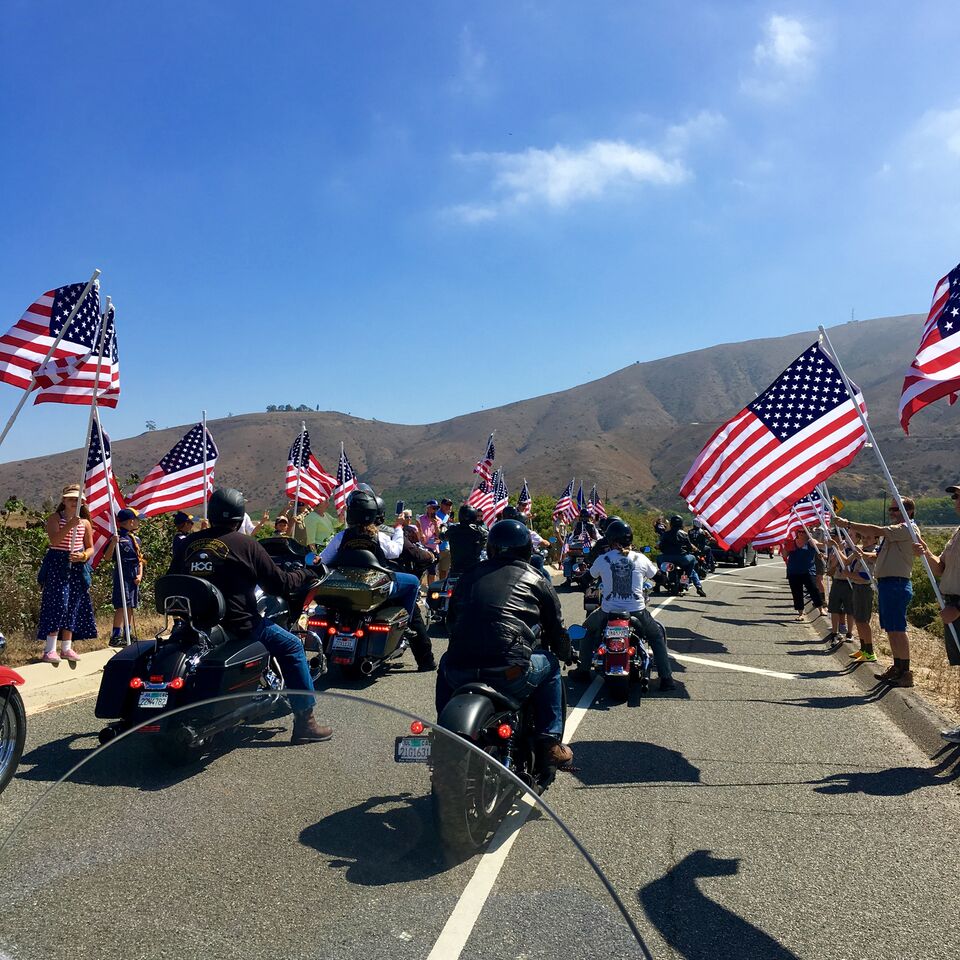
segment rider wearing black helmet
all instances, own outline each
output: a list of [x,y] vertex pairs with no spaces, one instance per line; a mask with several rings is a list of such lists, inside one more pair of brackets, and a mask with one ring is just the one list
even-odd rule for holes
[[644,579],[654,577],[657,567],[642,553],[632,550],[633,530],[625,521],[615,518],[608,524],[604,537],[608,549],[593,562],[590,573],[601,580],[601,606],[589,615],[584,624],[586,633],[581,642],[579,657],[580,665],[575,675],[582,678],[589,677],[589,666],[609,616],[613,614],[629,616],[636,629],[653,648],[661,690],[674,689],[674,684],[663,629],[646,608],[643,590]]
[[684,522],[682,517],[674,514],[670,519],[670,528],[661,535],[659,544],[661,553],[660,562],[673,562],[687,574],[701,597],[706,597],[699,576],[696,571],[696,559],[693,553],[693,547],[689,537],[683,529]]
[[[251,641],[260,641],[277,660],[287,686],[292,690],[312,691],[313,685],[302,642],[297,637],[260,616],[254,591],[259,584],[267,592],[278,595],[292,594],[316,577],[312,570],[282,571],[255,539],[238,532],[246,511],[243,494],[234,489],[216,489],[208,502],[207,514],[210,526],[175,542],[171,572],[201,577],[218,588],[226,601],[225,629],[239,635],[249,635]],[[292,743],[328,740],[333,734],[332,728],[319,725],[313,715],[314,697],[308,694],[290,694],[294,713]]]
[[[447,617],[450,638],[448,649],[441,662],[437,691],[438,710],[442,709],[454,689],[469,682],[481,681],[514,698],[534,698],[535,726],[541,740],[545,759],[556,766],[572,761],[572,750],[563,744],[562,681],[558,656],[567,662],[571,659],[570,642],[564,627],[559,600],[552,586],[530,566],[531,543],[528,530],[519,520],[500,520],[491,528],[487,547],[489,558],[464,573],[452,597]],[[539,647],[534,629],[540,628]]]
[[591,519],[591,515],[588,509],[584,508],[580,510],[579,517],[574,526],[572,533],[574,540],[588,540],[592,543],[599,539],[599,532],[597,527]]
[[457,577],[480,561],[481,554],[487,542],[488,530],[480,519],[478,511],[470,505],[465,504],[459,508],[458,523],[448,525],[446,537],[451,555],[449,576]]

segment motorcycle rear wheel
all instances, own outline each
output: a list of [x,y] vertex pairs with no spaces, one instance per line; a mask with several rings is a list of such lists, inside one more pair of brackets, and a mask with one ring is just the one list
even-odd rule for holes
[[6,787],[14,775],[23,752],[26,733],[26,716],[22,699],[15,686],[10,686],[0,691],[0,793]]
[[612,699],[618,702],[624,702],[628,699],[629,693],[629,685],[630,679],[628,674],[622,676],[606,677],[605,682],[610,695]]

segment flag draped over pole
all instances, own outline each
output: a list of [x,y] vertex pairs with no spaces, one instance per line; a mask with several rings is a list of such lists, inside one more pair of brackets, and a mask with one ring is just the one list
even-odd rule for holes
[[849,395],[838,367],[817,341],[807,349],[761,394],[714,433],[689,470],[679,490],[694,513],[703,517],[709,528],[736,549],[748,543],[816,485],[850,463],[867,440],[859,411],[867,409],[859,389],[852,383]]
[[479,475],[481,481],[486,481],[488,484],[492,482],[493,476],[492,472],[495,458],[494,431],[489,436],[485,452],[482,458],[475,464],[473,473]]
[[575,480],[571,480],[557,501],[553,513],[553,518],[554,522],[561,521],[565,523],[569,523],[574,519],[577,514],[576,507],[573,500],[573,488]]
[[125,506],[123,497],[112,470],[111,446],[109,437],[99,424],[97,415],[91,429],[84,483],[84,495],[89,512],[94,533],[92,566],[98,566],[104,550],[115,530],[115,512]]
[[605,519],[607,516],[603,503],[599,495],[596,484],[594,484],[591,491],[588,508],[591,514],[594,519]]
[[312,508],[322,501],[329,499],[337,483],[337,478],[327,474],[311,450],[309,434],[304,425],[289,450],[285,481],[285,492],[289,498]]
[[914,414],[924,407],[946,396],[951,404],[955,403],[960,387],[960,264],[937,283],[918,349],[904,379],[899,406],[900,421],[905,433],[909,433],[909,423]]
[[818,492],[814,491],[794,503],[789,512],[779,517],[765,529],[755,536],[751,542],[754,547],[765,547],[779,545],[785,541],[798,529],[808,524],[821,525],[821,498]]
[[489,527],[493,524],[509,501],[503,468],[499,467],[495,472],[493,476],[489,500],[489,504],[484,508],[484,524]]
[[141,516],[149,517],[205,504],[213,490],[215,466],[219,453],[212,437],[201,422],[194,426],[159,462],[147,475],[129,498],[128,506],[137,510]]
[[345,453],[343,442],[341,448],[336,477],[336,485],[333,491],[334,506],[338,514],[342,516],[346,509],[346,501],[350,493],[357,488],[358,482],[354,471]]
[[524,478],[523,485],[520,493],[518,499],[517,507],[522,516],[529,518],[532,513],[532,499],[530,495],[526,478]]
[[475,487],[468,497],[466,503],[477,510],[481,515],[485,516],[487,511],[493,502],[492,482],[488,484],[486,480],[481,479],[477,487]]

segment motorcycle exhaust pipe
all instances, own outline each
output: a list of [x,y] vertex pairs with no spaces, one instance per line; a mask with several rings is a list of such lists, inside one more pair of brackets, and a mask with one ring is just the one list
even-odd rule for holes
[[360,669],[363,676],[370,676],[376,668],[378,662],[366,659],[361,662]]

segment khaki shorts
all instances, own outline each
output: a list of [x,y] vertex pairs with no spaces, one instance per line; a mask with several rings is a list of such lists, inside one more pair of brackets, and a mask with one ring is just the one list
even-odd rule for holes
[[870,621],[874,605],[874,589],[868,584],[852,584],[852,613],[856,623],[866,623]]
[[444,579],[448,576],[451,564],[451,551],[448,549],[441,552],[439,555],[437,570],[437,574],[439,578]]

